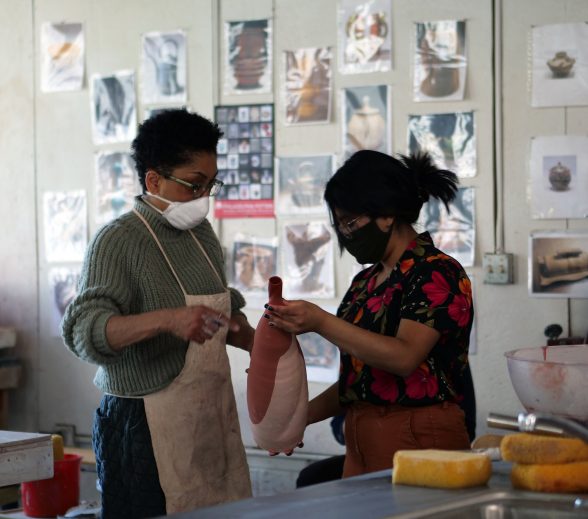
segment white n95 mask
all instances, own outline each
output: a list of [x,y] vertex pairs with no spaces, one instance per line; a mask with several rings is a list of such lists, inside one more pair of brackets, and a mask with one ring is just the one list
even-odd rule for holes
[[205,196],[186,202],[172,202],[158,195],[150,194],[152,196],[169,204],[165,210],[160,212],[173,227],[180,230],[185,230],[190,229],[200,224],[207,216],[209,209],[209,197]]

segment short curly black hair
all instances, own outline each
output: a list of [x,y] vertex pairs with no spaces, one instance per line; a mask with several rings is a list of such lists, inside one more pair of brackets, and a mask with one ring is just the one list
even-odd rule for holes
[[203,152],[215,154],[218,141],[223,134],[216,124],[204,117],[196,113],[191,113],[184,109],[170,109],[162,112],[146,120],[139,126],[138,133],[131,145],[132,154],[143,190],[146,190],[145,178],[147,171],[152,170],[160,172],[167,172],[190,161],[193,155]]

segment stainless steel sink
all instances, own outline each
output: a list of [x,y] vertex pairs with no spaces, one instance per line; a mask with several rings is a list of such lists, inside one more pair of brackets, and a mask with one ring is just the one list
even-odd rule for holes
[[396,519],[424,519],[428,518],[443,519],[541,519],[549,518],[558,519],[588,518],[588,494],[583,496],[524,492],[490,491],[479,495],[459,500],[459,494],[456,494],[456,502],[440,505],[422,510],[393,516]]

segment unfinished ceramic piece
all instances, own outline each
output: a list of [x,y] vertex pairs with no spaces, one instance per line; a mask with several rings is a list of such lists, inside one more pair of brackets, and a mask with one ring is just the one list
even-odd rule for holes
[[[305,361],[295,334],[285,332],[277,328],[269,326],[269,320],[262,316],[256,329],[247,382],[247,401],[253,436],[255,441],[260,448],[273,452],[283,452],[294,448],[302,441],[307,419],[308,391]],[[274,276],[268,280],[269,306],[283,304],[281,278]]]

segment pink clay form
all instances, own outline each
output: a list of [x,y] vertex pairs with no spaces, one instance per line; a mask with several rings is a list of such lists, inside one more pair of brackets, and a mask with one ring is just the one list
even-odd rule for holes
[[[308,390],[304,358],[295,334],[291,334],[277,328],[269,326],[269,320],[262,316],[256,329],[247,382],[247,401],[253,436],[258,446],[271,452],[281,452],[291,450],[302,441],[307,420]],[[281,278],[274,276],[268,280],[269,305],[283,305]]]

